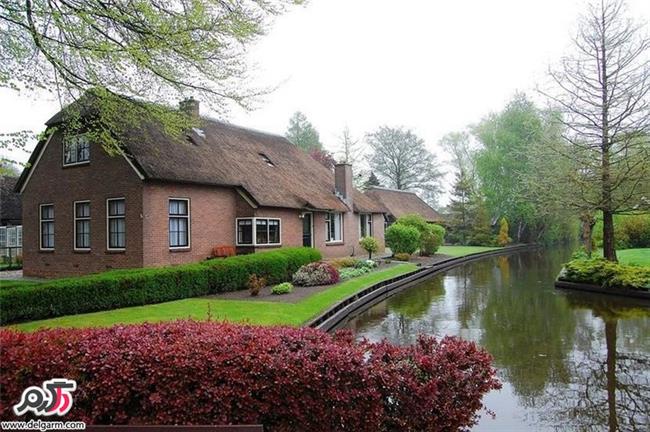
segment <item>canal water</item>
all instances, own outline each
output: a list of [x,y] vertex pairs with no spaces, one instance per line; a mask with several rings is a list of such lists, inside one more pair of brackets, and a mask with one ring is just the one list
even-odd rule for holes
[[459,267],[406,290],[373,307],[347,324],[360,337],[375,341],[385,338],[394,343],[412,344],[419,334],[441,336],[451,335],[474,341],[492,354],[503,388],[487,395],[483,401],[496,417],[483,413],[475,431],[650,431],[650,302],[584,293],[557,291],[552,284],[563,263],[569,259],[569,250],[539,250],[486,259]]

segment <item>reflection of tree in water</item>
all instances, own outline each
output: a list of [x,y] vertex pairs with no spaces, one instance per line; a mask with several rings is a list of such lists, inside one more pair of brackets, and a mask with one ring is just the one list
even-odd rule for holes
[[604,331],[594,331],[594,336],[587,349],[578,348],[570,358],[567,365],[571,379],[566,385],[553,385],[541,401],[545,409],[543,420],[560,427],[570,424],[581,430],[638,431],[647,431],[650,427],[650,357],[647,350],[640,349],[645,343],[641,337],[641,346],[637,345],[635,350],[632,343],[617,349],[617,329],[621,323],[628,327],[636,326],[640,333],[645,331],[646,337],[650,322],[650,309],[637,306],[638,302],[607,296],[587,295],[580,293],[566,293],[571,307],[578,309],[586,308],[593,311],[593,315],[599,318],[604,326]]
[[[548,266],[532,265],[526,261],[536,259],[536,254],[519,254],[511,257],[517,261],[511,268],[509,260],[498,261],[498,267],[501,274],[501,283],[495,284],[490,288],[485,306],[482,310],[482,324],[484,332],[480,342],[494,357],[496,366],[500,368],[504,378],[511,383],[516,394],[522,399],[522,403],[530,406],[534,405],[534,398],[541,395],[549,381],[564,381],[568,380],[564,360],[573,347],[573,336],[576,324],[574,314],[568,313],[565,302],[559,297],[540,294],[539,282],[548,280]],[[518,282],[515,286],[509,282],[512,277]]]
[[444,296],[445,292],[442,275],[436,277],[421,283],[411,289],[403,291],[388,299],[388,306],[392,311],[411,319],[417,319],[424,315],[428,310],[433,301]]

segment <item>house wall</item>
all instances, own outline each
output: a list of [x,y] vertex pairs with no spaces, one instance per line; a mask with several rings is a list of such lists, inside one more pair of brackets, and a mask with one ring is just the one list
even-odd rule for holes
[[[216,246],[235,246],[235,222],[238,208],[244,209],[248,206],[234,189],[210,186],[170,183],[147,183],[144,187],[143,194],[144,266],[159,266],[194,262],[206,259],[211,255],[212,248]],[[186,249],[169,249],[169,233],[168,204],[170,198],[188,198],[190,202],[190,247]]]
[[[110,156],[104,152],[100,145],[91,143],[89,164],[63,167],[63,152],[61,134],[55,134],[45,148],[40,159],[32,168],[33,172],[22,194],[23,208],[23,271],[25,276],[44,277],[56,277],[100,272],[110,269],[142,266],[142,182],[134,170],[121,155]],[[124,197],[126,202],[126,247],[124,251],[116,252],[107,250],[106,231],[106,198]],[[91,209],[91,251],[74,251],[74,201],[89,200]],[[39,204],[54,204],[55,247],[53,251],[40,251],[39,227]]]

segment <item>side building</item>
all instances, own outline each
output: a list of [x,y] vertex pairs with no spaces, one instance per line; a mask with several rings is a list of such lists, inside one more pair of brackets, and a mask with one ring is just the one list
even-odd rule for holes
[[387,226],[395,222],[399,217],[410,214],[417,214],[421,216],[429,223],[444,223],[444,217],[423,200],[414,192],[375,186],[369,188],[365,191],[365,195],[373,201],[379,204],[383,209],[385,213]]

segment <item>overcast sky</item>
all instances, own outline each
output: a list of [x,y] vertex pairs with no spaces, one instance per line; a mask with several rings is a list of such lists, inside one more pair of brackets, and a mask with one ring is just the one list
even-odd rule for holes
[[[536,84],[542,82],[548,65],[556,62],[569,48],[577,17],[585,2],[572,0],[465,0],[443,1],[408,0],[311,0],[306,6],[297,8],[277,19],[270,31],[250,52],[251,61],[256,63],[259,82],[263,85],[280,85],[264,102],[258,110],[251,112],[233,111],[228,121],[244,126],[284,134],[290,116],[297,110],[303,111],[318,130],[326,147],[333,150],[346,123],[357,138],[383,124],[413,128],[426,142],[430,149],[445,159],[436,143],[446,132],[458,130],[501,108],[517,90],[532,93]],[[43,130],[43,123],[59,109],[52,95],[44,94],[33,96],[0,89],[0,132],[28,129],[38,131]],[[629,0],[631,15],[646,22],[650,16],[650,0]],[[13,158],[25,161],[29,154],[12,154]]]

